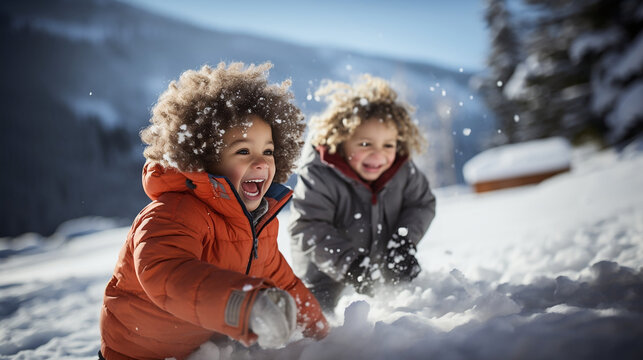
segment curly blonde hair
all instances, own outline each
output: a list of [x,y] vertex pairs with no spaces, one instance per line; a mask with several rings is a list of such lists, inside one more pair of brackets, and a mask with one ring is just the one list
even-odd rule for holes
[[233,127],[244,125],[249,115],[257,115],[271,126],[274,145],[275,171],[274,182],[285,182],[292,171],[294,162],[299,156],[303,144],[302,137],[305,127],[304,118],[300,109],[292,103],[294,96],[289,90],[291,83],[289,79],[279,84],[269,85],[267,81],[268,72],[272,65],[268,62],[256,66],[252,64],[246,67],[241,61],[227,65],[222,61],[215,69],[205,64],[199,71],[191,70],[183,72],[177,82],[173,80],[159,98],[152,110],[151,124],[140,132],[141,139],[147,146],[143,152],[146,159],[183,172],[206,171],[214,168],[220,161],[219,153],[224,145],[222,138],[225,131]]
[[352,136],[358,126],[370,119],[376,119],[395,126],[398,132],[398,141],[397,153],[401,155],[411,155],[412,152],[421,153],[426,145],[426,141],[417,125],[411,118],[414,108],[398,99],[397,93],[392,89],[387,81],[364,73],[354,85],[341,82],[325,81],[315,94],[324,98],[328,105],[325,111],[321,114],[313,117],[310,122],[311,132],[310,138],[313,146],[327,146],[330,153],[334,153],[341,148],[341,144]]
[[426,145],[426,141],[416,123],[410,119],[415,109],[397,98],[397,94],[386,80],[365,73],[352,85],[337,81],[325,81],[314,94],[325,98],[328,106],[322,114],[313,117],[310,122],[311,133],[310,138],[312,145],[319,146],[327,146],[330,153],[334,153],[341,148],[341,144],[355,133],[355,129],[365,121],[371,119],[377,119],[393,126],[397,129],[397,153],[401,155],[409,155],[413,152],[422,153]]

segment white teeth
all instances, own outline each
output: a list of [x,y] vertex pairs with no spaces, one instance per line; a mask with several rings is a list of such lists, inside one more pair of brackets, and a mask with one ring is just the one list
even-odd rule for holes
[[248,180],[244,182],[254,182],[259,183],[265,181],[261,179],[255,179],[253,180]]
[[257,196],[259,193],[259,191],[252,193],[245,191],[243,192],[248,196]]

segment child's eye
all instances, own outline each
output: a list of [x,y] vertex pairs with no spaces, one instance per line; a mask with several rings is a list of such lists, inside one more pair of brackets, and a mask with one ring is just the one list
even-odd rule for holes
[[269,149],[264,151],[264,155],[270,156],[274,155],[274,150]]
[[243,155],[249,155],[249,150],[244,148],[245,149],[240,149],[235,152],[236,154]]
[[385,144],[384,146],[387,148],[396,148],[396,145],[394,144]]
[[359,143],[359,146],[364,147],[366,147],[370,145],[370,143],[366,142],[363,142]]

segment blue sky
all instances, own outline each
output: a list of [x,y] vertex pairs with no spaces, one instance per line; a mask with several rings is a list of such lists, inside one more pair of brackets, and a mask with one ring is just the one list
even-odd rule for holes
[[484,0],[402,0],[398,1],[356,0],[327,0],[323,1],[301,0],[270,1],[252,0],[225,1],[209,0],[119,0],[162,14],[189,21],[202,26],[214,29],[266,36],[301,44],[317,46],[331,46],[365,53],[412,60],[436,64],[453,69],[478,70],[483,68],[489,41],[488,34],[483,18]]

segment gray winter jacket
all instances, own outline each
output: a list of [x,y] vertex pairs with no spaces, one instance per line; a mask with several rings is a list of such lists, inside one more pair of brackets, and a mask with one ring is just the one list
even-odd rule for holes
[[292,211],[293,217],[289,230],[291,235],[291,252],[296,273],[303,274],[304,280],[313,287],[323,278],[337,282],[342,280],[351,262],[362,254],[370,257],[371,264],[378,262],[385,256],[386,245],[398,228],[408,228],[408,238],[417,245],[427,230],[435,215],[436,202],[427,179],[410,160],[400,159],[379,178],[390,177],[375,193],[348,168],[347,162],[338,160],[339,155],[321,154],[315,149],[307,144],[302,157],[302,166],[298,171],[298,181],[294,191]]

